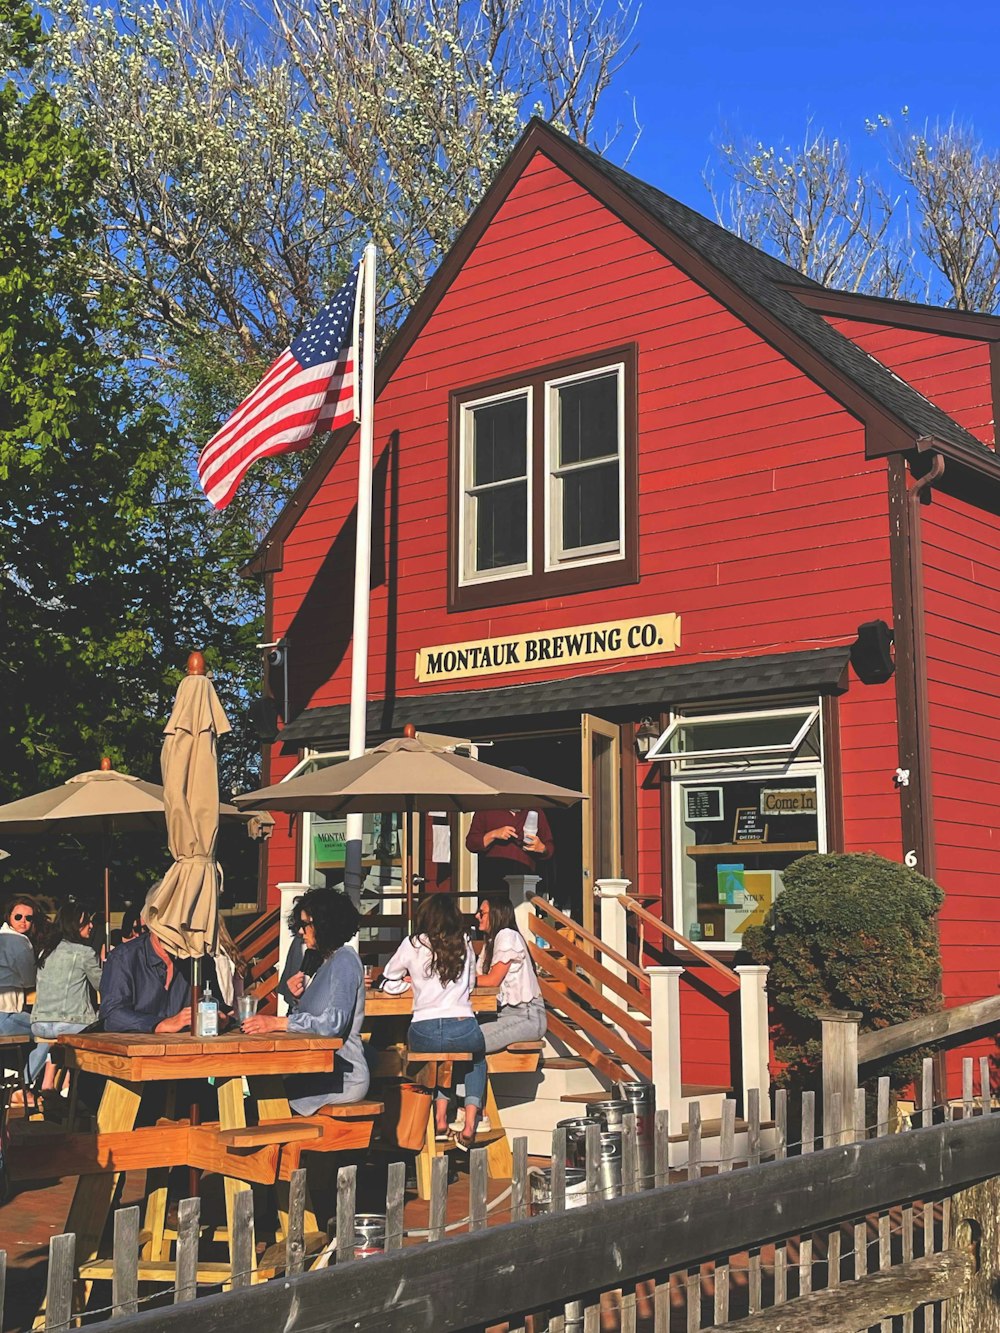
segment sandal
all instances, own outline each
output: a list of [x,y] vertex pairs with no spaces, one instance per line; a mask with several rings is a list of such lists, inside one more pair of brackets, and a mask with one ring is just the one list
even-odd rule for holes
[[466,1136],[464,1132],[455,1132],[453,1138],[455,1146],[462,1151],[468,1153],[476,1146],[476,1135],[474,1130],[470,1136]]

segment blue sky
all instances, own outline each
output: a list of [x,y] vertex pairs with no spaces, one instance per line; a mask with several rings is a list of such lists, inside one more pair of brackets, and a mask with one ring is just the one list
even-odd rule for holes
[[[607,95],[605,115],[628,121],[628,98],[634,97],[643,133],[627,167],[635,174],[706,213],[711,207],[700,176],[723,124],[779,147],[801,141],[807,119],[850,142],[858,166],[876,163],[879,149],[865,135],[864,122],[882,113],[896,117],[905,104],[914,124],[955,117],[974,125],[988,149],[1000,148],[1000,84],[996,71],[996,53],[1000,46],[1000,5],[981,0],[970,3],[861,4],[848,0],[835,4],[706,0],[688,7],[646,0],[637,29],[638,50]],[[608,156],[621,164],[630,140],[626,129]]]

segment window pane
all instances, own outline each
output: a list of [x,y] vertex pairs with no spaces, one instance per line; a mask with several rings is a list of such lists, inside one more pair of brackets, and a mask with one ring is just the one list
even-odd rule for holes
[[527,484],[521,482],[481,492],[474,499],[476,570],[483,571],[526,564],[527,558]]
[[565,465],[618,454],[618,380],[617,373],[562,386],[558,389],[560,438],[559,463]]
[[562,491],[562,548],[563,552],[619,541],[619,473],[617,461],[564,475],[560,480]]
[[807,776],[723,782],[721,804],[712,796],[712,813],[719,816],[688,820],[689,815],[708,806],[699,804],[699,788],[674,785],[673,798],[680,806],[682,919],[674,923],[691,941],[740,945],[747,927],[765,924],[783,885],[783,871],[800,856],[820,850],[817,779]]
[[473,485],[477,486],[526,475],[527,398],[515,398],[473,410]]

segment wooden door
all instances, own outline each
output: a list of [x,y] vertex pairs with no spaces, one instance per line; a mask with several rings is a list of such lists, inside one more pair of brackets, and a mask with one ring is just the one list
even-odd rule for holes
[[621,877],[621,759],[619,726],[593,715],[583,714],[581,719],[582,773],[581,789],[587,797],[582,809],[583,925],[593,933],[595,926],[594,888],[597,880]]

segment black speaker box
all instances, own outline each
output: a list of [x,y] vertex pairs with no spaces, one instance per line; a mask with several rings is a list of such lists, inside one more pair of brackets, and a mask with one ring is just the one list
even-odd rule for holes
[[895,670],[895,664],[892,652],[893,632],[884,620],[876,620],[859,625],[857,639],[850,649],[850,661],[855,673],[861,682],[869,685],[885,683],[891,678]]
[[261,696],[251,701],[248,710],[249,723],[261,741],[268,744],[274,741],[279,734],[278,721],[279,712],[277,704],[273,698],[266,696]]

